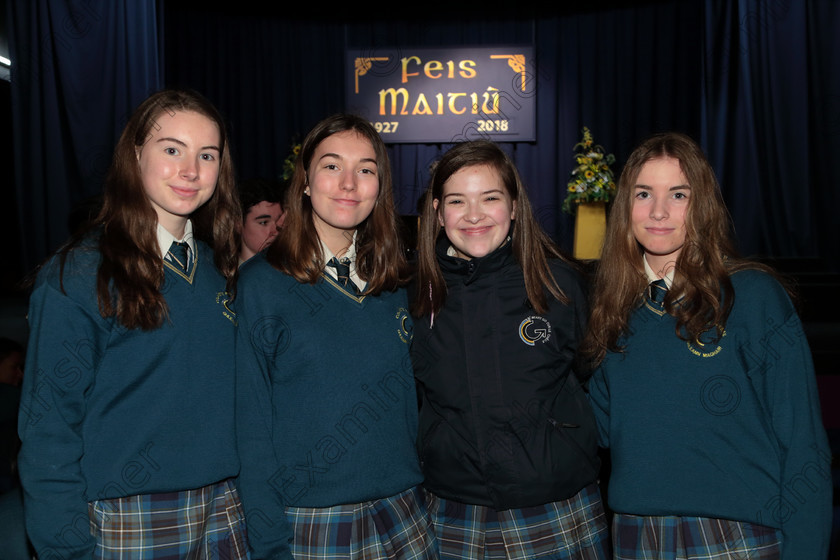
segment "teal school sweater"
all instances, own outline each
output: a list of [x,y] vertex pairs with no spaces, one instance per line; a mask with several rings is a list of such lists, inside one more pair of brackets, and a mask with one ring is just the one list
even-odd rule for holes
[[783,288],[771,276],[749,269],[732,275],[736,301],[722,337],[717,343],[706,339],[689,343],[675,336],[675,319],[646,302],[631,317],[625,353],[609,353],[590,383],[590,396],[599,425],[602,446],[611,448],[612,470],[609,485],[609,504],[616,512],[646,516],[696,516],[743,521],[782,529],[783,560],[824,560],[827,554],[831,524],[831,455],[822,421],[812,360],[801,323]]
[[412,369],[408,351],[413,327],[404,290],[356,298],[325,275],[316,285],[300,283],[270,266],[260,254],[243,265],[238,286],[237,387],[237,431],[242,469],[238,483],[247,517],[253,558],[292,558],[288,545],[293,534],[284,514],[286,506],[320,508],[368,501],[392,496],[420,484],[422,477],[416,452],[417,406]]
[[30,301],[29,316],[30,333],[18,428],[23,443],[19,456],[28,534],[41,557],[90,558],[95,544],[88,527],[88,502],[134,495],[193,489],[236,476],[239,468],[234,429],[235,320],[223,278],[214,267],[212,251],[197,241],[197,259],[191,281],[166,266],[163,290],[170,313],[160,328],[150,331],[126,329],[113,318],[102,318],[95,295],[96,273],[100,259],[95,240],[88,239],[67,257],[61,288],[58,257],[49,262],[39,274]]

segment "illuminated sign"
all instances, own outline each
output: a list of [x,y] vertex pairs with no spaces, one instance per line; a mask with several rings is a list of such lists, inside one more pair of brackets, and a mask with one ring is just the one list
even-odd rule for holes
[[371,121],[386,143],[452,143],[466,140],[483,139],[508,142],[533,141],[536,137],[536,69],[532,47],[507,46],[503,47],[416,49],[378,49],[374,52],[357,50],[347,52],[346,106],[348,111],[361,115]]

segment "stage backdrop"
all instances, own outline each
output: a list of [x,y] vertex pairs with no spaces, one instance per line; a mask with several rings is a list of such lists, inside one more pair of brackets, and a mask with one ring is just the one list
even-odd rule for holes
[[[754,255],[816,259],[824,269],[840,268],[840,233],[835,215],[840,202],[832,165],[840,148],[840,64],[840,4],[831,0],[665,0],[635,3],[626,9],[614,2],[588,2],[585,7],[538,11],[525,4],[429,6],[397,19],[391,2],[324,13],[322,6],[303,6],[304,14],[279,17],[238,2],[223,10],[186,0],[170,1],[10,0],[11,41],[15,145],[16,183],[24,242],[21,258],[32,266],[66,237],[68,211],[96,195],[117,133],[131,108],[152,89],[164,85],[195,87],[215,102],[229,119],[239,176],[278,176],[291,146],[316,122],[330,113],[347,110],[347,54],[388,49],[494,48],[515,45],[532,46],[536,120],[533,140],[501,143],[521,169],[542,225],[566,248],[571,246],[572,217],[560,211],[573,161],[573,149],[585,125],[616,160],[616,172],[636,142],[651,132],[676,129],[696,137],[708,152],[733,215],[742,252]],[[429,167],[449,146],[448,142],[391,143],[399,211],[411,214],[428,180]]]

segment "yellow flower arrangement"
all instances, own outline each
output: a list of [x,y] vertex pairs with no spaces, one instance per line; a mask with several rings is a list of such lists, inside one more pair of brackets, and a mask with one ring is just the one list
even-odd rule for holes
[[574,146],[576,167],[571,171],[571,178],[567,185],[567,195],[562,207],[563,211],[574,214],[574,205],[584,202],[609,202],[614,194],[616,189],[613,173],[610,166],[615,162],[614,154],[606,154],[601,146],[595,145],[591,134],[588,128],[583,127],[583,139]]
[[291,147],[291,151],[284,161],[283,166],[282,178],[284,181],[288,181],[294,173],[296,159],[299,154],[301,147],[301,143],[293,143]]

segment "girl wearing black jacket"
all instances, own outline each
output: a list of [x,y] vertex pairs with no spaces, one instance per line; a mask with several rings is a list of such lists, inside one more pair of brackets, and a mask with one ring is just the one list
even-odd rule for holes
[[602,559],[609,558],[608,533],[597,481],[599,466],[595,421],[582,387],[587,377],[576,361],[577,345],[585,327],[587,308],[579,274],[537,224],[517,170],[506,154],[493,142],[477,141],[458,144],[444,155],[435,168],[421,219],[416,287],[413,311],[416,316],[412,355],[420,398],[419,452],[425,477],[424,485],[442,559],[510,558]]

